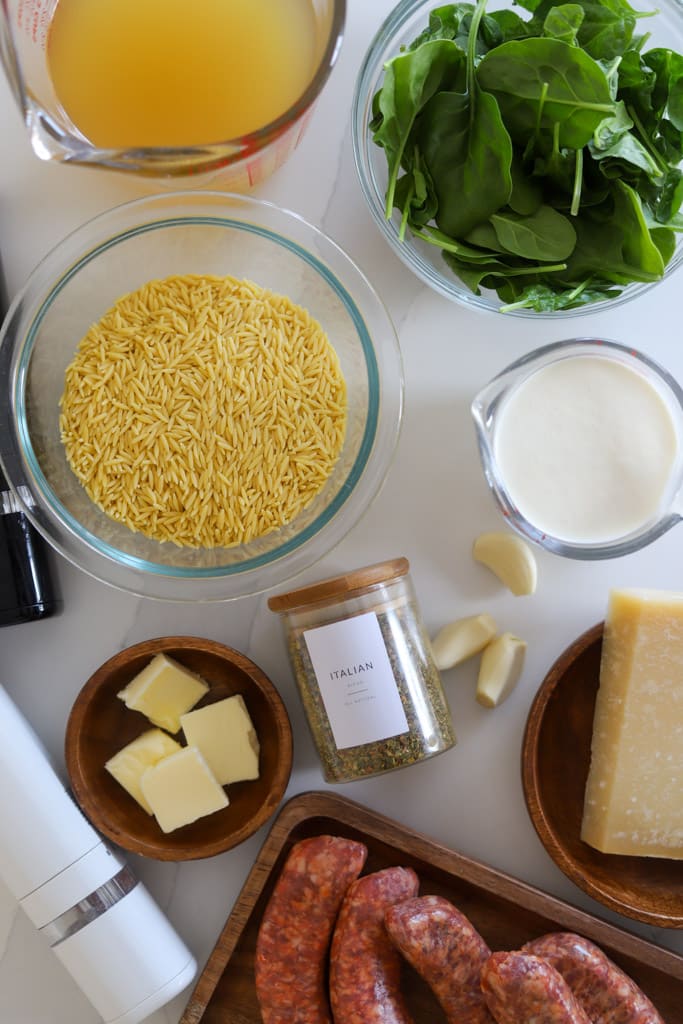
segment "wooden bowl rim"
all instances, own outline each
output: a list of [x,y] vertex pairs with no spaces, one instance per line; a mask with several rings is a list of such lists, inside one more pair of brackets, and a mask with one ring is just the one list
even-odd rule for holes
[[644,909],[636,903],[618,898],[615,893],[602,887],[568,854],[558,833],[547,816],[543,799],[538,760],[538,743],[548,703],[570,667],[592,646],[602,642],[605,622],[599,622],[585,631],[564,650],[554,662],[544,678],[532,702],[525,726],[521,751],[521,762],[523,789],[528,812],[536,832],[547,852],[566,876],[591,897],[610,909],[630,918],[652,925],[669,928],[683,928],[683,914],[673,914]]
[[[265,672],[245,654],[221,642],[189,635],[158,637],[136,643],[117,652],[99,666],[89,677],[77,695],[68,717],[64,745],[65,762],[73,794],[82,811],[98,831],[126,850],[152,859],[175,862],[207,858],[230,850],[248,838],[270,819],[282,800],[290,778],[293,758],[293,745],[291,725],[286,707],[278,691]],[[160,829],[158,842],[138,838],[132,831],[113,825],[101,809],[82,762],[80,747],[83,725],[95,697],[114,669],[140,656],[151,656],[172,649],[194,650],[214,655],[237,666],[263,694],[268,704],[279,713],[275,715],[276,736],[280,754],[272,784],[266,798],[253,815],[238,828],[221,836],[185,846],[168,844],[164,833]]]

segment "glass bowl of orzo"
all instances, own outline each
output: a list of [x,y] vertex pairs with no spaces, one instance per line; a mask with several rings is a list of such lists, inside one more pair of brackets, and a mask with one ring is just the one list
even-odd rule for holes
[[390,316],[365,276],[337,245],[297,215],[259,199],[217,192],[176,192],[130,202],[98,216],[67,237],[38,265],[11,307],[0,335],[0,380],[7,382],[0,412],[0,460],[17,501],[54,548],[93,577],[134,593],[168,599],[223,600],[263,591],[295,575],[328,552],[356,522],[381,487],[394,452],[402,414],[403,382],[400,352]]

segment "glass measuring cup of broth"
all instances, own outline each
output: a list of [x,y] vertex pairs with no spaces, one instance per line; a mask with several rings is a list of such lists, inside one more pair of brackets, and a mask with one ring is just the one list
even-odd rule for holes
[[485,477],[502,513],[517,532],[553,553],[577,559],[600,559],[626,555],[652,542],[683,518],[683,392],[676,379],[649,357],[618,342],[582,337],[553,343],[535,350],[508,366],[477,394],[471,406]]
[[219,176],[222,189],[246,192],[282,165],[301,139],[316,100],[336,61],[342,41],[347,0],[188,0],[4,0],[0,5],[0,58],[35,152],[41,159],[97,166],[152,177]]

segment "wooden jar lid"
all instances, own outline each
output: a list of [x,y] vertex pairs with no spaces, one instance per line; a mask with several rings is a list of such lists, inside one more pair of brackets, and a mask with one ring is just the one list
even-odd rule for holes
[[314,604],[341,599],[353,593],[363,591],[377,585],[384,584],[406,575],[409,571],[409,563],[405,556],[371,565],[287,592],[270,597],[267,602],[270,610],[279,613]]

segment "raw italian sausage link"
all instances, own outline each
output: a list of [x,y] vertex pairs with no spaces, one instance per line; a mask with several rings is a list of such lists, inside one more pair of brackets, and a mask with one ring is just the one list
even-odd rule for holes
[[327,958],[331,935],[342,900],[350,884],[359,876],[367,856],[367,848],[361,843],[333,836],[323,835],[303,840],[294,845],[281,872],[264,913],[257,937],[255,960],[255,976],[256,992],[264,1024],[331,1024],[326,978]]
[[481,983],[488,1007],[498,1024],[593,1024],[563,978],[546,960],[527,953],[513,952],[494,952],[481,969]]
[[423,977],[434,993],[445,1013],[449,1024],[493,1024],[493,1019],[487,1007],[480,985],[481,968],[491,954],[490,949],[467,917],[447,900],[437,895],[425,895],[406,900],[389,908],[385,915],[385,925],[392,942],[416,971]]
[[523,950],[546,959],[558,970],[585,1009],[593,1024],[664,1024],[663,1018],[639,987],[591,941],[573,933],[548,933],[524,945]]
[[384,924],[385,911],[392,905],[417,894],[419,879],[411,868],[391,867],[360,878],[350,886],[342,905],[332,939],[330,962],[330,998],[335,1024],[412,1024],[400,987],[401,958],[388,936]]

